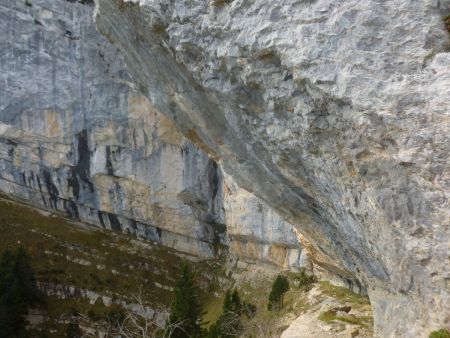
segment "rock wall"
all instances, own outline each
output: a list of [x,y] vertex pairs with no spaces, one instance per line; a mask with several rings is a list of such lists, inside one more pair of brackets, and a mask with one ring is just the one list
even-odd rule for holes
[[229,241],[230,251],[237,259],[241,259],[246,263],[252,262],[259,264],[263,261],[287,268],[296,268],[300,267],[307,268],[308,264],[300,259],[303,252],[299,250],[299,240],[294,236],[289,224],[284,220],[272,209],[265,203],[247,191],[237,186],[237,185],[229,175],[224,174],[224,199],[225,219],[226,229]]
[[[131,82],[119,50],[96,31],[92,18],[94,6],[88,1],[40,0],[17,1],[4,0],[0,6],[0,78],[0,190],[47,209],[62,212],[76,219],[107,228],[127,232],[194,255],[213,257],[222,248],[231,247],[231,255],[250,261],[262,261],[288,268],[298,268],[300,248],[291,226],[255,197],[236,187],[230,179],[228,184],[234,188],[225,188],[220,167],[201,150],[179,133],[170,120],[162,115],[139,93]],[[239,205],[233,202],[236,196],[246,195]],[[274,237],[270,229],[280,230]],[[230,240],[224,235],[228,229]]]
[[316,0],[309,1],[279,0],[270,2],[245,0],[224,1],[218,0],[97,0],[96,20],[98,29],[121,49],[133,81],[142,93],[190,139],[221,164],[239,185],[261,198],[298,228],[309,244],[309,250],[314,260],[328,271],[367,291],[374,308],[376,330],[382,337],[426,337],[433,329],[445,326],[450,322],[449,206],[448,197],[450,188],[449,169],[450,54],[448,50],[449,37],[441,18],[450,12],[449,0],[348,1]]

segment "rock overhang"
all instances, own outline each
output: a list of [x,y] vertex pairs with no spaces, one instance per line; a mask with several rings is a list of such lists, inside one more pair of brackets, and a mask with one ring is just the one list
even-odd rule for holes
[[[238,1],[220,3],[212,1],[150,1],[130,2],[98,0],[97,26],[121,48],[136,84],[162,112],[171,118],[182,132],[207,150],[241,186],[261,197],[294,224],[313,244],[319,262],[343,277],[367,287],[375,303],[379,302],[379,290],[393,297],[392,304],[380,306],[376,326],[387,334],[392,332],[421,334],[428,322],[443,323],[448,316],[446,306],[433,304],[433,284],[446,300],[448,296],[433,275],[436,271],[448,274],[444,259],[429,246],[443,246],[448,235],[448,182],[443,174],[448,165],[445,160],[446,148],[438,145],[448,142],[449,55],[445,50],[448,37],[441,21],[441,9],[433,2],[404,1],[398,6],[370,1],[362,3],[357,1],[345,2],[320,1],[306,2],[281,1],[268,5],[262,2]],[[382,323],[381,315],[392,316],[393,303],[416,303],[420,297],[427,298],[425,308],[441,308],[441,314],[430,314],[413,328],[401,328],[396,318],[388,326]]]

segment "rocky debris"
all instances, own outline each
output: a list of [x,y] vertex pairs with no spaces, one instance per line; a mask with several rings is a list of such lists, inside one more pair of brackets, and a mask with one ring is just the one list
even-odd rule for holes
[[37,284],[39,289],[46,295],[51,297],[55,297],[59,299],[77,298],[84,298],[88,300],[91,306],[101,299],[102,304],[107,307],[111,306],[113,303],[121,306],[125,309],[130,311],[138,315],[148,319],[157,318],[157,321],[164,323],[166,320],[166,312],[159,313],[149,306],[142,306],[142,304],[133,303],[128,300],[122,295],[114,294],[114,297],[103,295],[91,290],[88,290],[73,286],[52,284],[48,283],[38,282]]
[[66,255],[66,259],[69,261],[85,266],[89,266],[92,265],[92,262],[83,259],[75,258],[70,257],[72,256]]
[[45,312],[41,310],[37,309],[30,309],[26,318],[27,321],[31,327],[35,326],[39,326],[41,324],[45,321]]
[[[366,319],[372,316],[370,306],[366,307],[360,307],[359,310],[353,308],[353,304],[347,303],[342,304],[339,300],[322,292],[318,286],[310,290],[307,298],[310,308],[297,318],[293,320],[287,329],[282,333],[281,338],[326,338],[337,337],[342,338],[363,337],[368,338],[373,336],[372,328],[367,326],[367,320],[361,320],[361,324],[355,325],[354,323],[362,318]],[[333,316],[325,321],[319,319],[324,312]],[[339,318],[333,321],[332,317]]]
[[159,288],[162,289],[172,292],[174,292],[175,289],[172,287],[165,285],[163,285],[157,282],[155,282],[154,285]]

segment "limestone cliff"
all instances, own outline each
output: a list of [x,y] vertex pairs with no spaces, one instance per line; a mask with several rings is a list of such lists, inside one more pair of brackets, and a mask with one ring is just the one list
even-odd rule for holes
[[250,262],[266,262],[288,268],[298,268],[300,247],[289,223],[285,222],[261,201],[239,188],[230,180],[226,189],[220,167],[203,152],[178,132],[170,120],[159,113],[144,96],[138,93],[131,82],[119,51],[97,32],[92,17],[94,6],[87,1],[40,0],[23,1],[7,0],[0,3],[0,133],[0,190],[50,210],[63,212],[76,219],[106,228],[128,232],[179,250],[204,257],[212,257],[220,247],[231,247],[231,254]]
[[310,1],[292,0],[263,1],[241,0],[97,0],[96,20],[98,29],[122,50],[133,82],[158,110],[170,118],[185,135],[221,164],[239,185],[263,199],[297,227],[310,245],[310,251],[321,266],[369,293],[374,310],[376,331],[383,337],[426,337],[432,329],[450,324],[449,218],[449,168],[450,54],[448,50],[449,37],[441,17],[450,13],[450,4],[448,0],[349,1],[315,0]]

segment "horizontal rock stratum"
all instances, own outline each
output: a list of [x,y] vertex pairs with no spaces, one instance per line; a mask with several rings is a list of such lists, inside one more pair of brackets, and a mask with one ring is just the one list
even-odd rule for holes
[[120,48],[134,83],[156,108],[172,120],[182,133],[220,163],[239,185],[263,199],[297,227],[308,241],[315,261],[353,284],[367,290],[374,310],[376,332],[383,337],[427,337],[430,331],[450,325],[449,219],[450,71],[449,35],[441,19],[450,12],[450,2],[433,0],[364,1],[300,0],[255,1],[247,0],[97,0],[96,21],[98,30]]
[[124,61],[116,47],[111,45],[96,29],[92,17],[94,5],[88,1],[38,0],[27,1],[0,1],[0,106],[0,190],[41,208],[62,212],[75,219],[109,229],[126,232],[196,256],[210,258],[225,247],[237,259],[295,269],[299,268],[301,248],[290,224],[285,221],[264,202],[235,185],[231,178],[225,181],[221,168],[200,149],[180,134],[171,121],[155,109],[143,95],[138,93],[130,81]]

